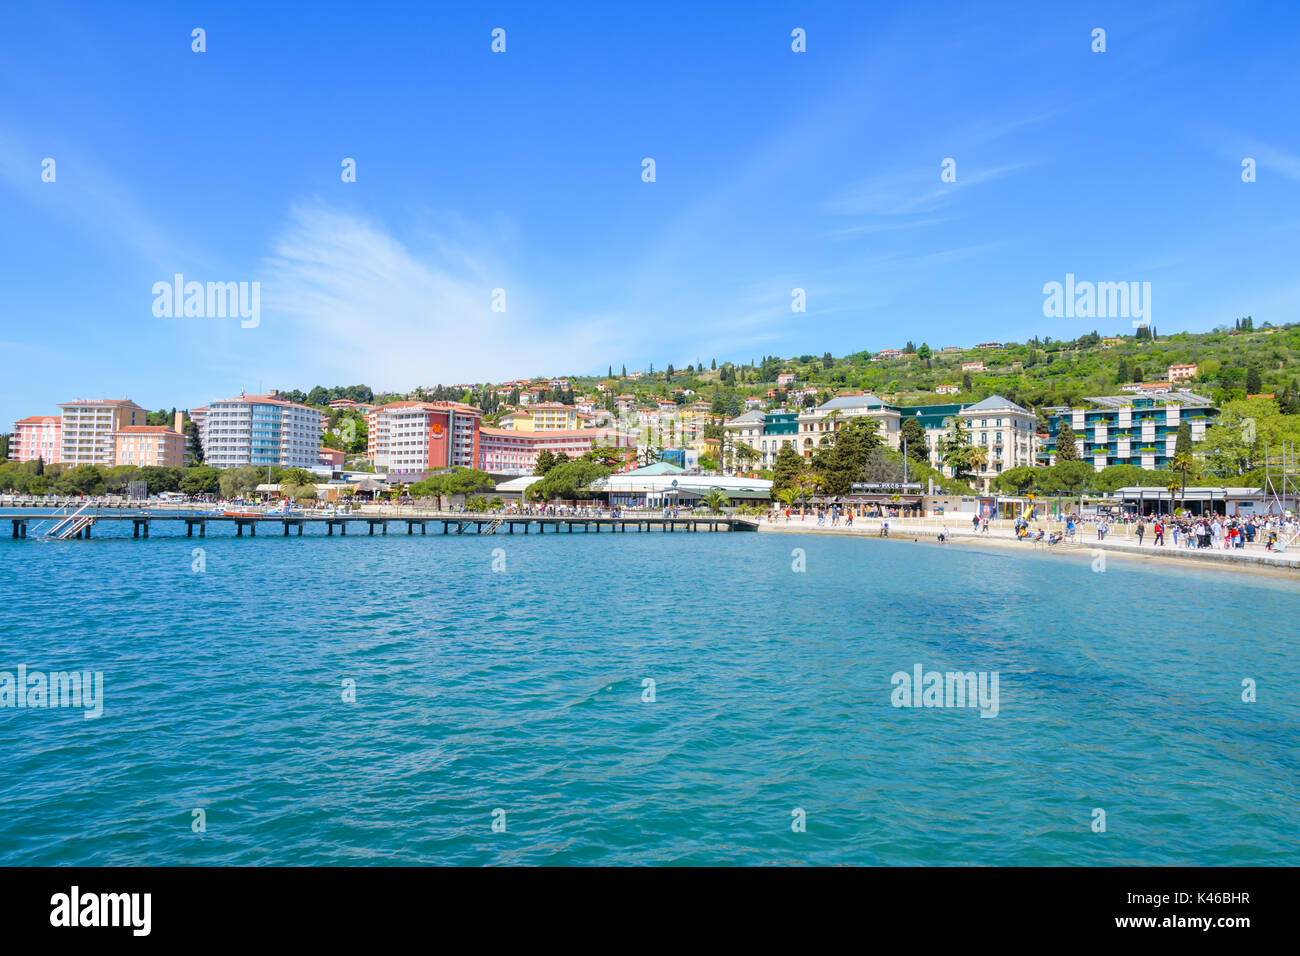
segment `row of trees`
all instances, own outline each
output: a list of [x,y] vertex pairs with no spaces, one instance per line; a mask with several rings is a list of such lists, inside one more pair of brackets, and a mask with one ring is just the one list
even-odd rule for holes
[[479,493],[494,490],[495,482],[489,474],[481,470],[461,467],[448,472],[433,475],[421,481],[411,484],[406,490],[412,497],[436,499],[438,509],[443,506],[443,499],[460,495],[467,499]]
[[[970,494],[974,491],[960,477],[947,478],[928,464],[928,449],[923,428],[917,422],[906,422],[904,432],[909,436],[906,464],[902,452],[888,448],[879,433],[879,421],[862,417],[849,419],[822,438],[810,458],[802,457],[792,444],[784,444],[778,453],[773,470],[772,496],[789,504],[807,500],[816,495],[835,497],[851,494],[854,482],[899,483],[905,479],[924,484],[932,480],[938,488],[949,493]],[[960,468],[978,462],[980,449],[972,449],[962,422],[954,420],[949,438],[940,446],[946,462]],[[833,411],[829,417],[833,429],[838,422],[838,416]]]

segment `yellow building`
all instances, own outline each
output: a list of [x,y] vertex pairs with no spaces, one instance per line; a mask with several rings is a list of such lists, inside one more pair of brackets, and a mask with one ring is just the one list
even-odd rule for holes
[[683,438],[692,440],[703,437],[705,426],[710,425],[721,425],[722,417],[712,413],[710,402],[697,402],[682,408],[680,412],[681,426],[681,433]]
[[502,429],[523,432],[533,432],[571,430],[581,428],[576,408],[556,403],[536,403],[516,410],[502,417],[501,424]]

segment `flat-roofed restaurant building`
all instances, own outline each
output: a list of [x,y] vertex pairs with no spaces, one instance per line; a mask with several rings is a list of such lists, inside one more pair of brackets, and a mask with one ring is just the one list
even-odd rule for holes
[[480,409],[463,403],[445,402],[397,401],[377,406],[367,413],[367,456],[377,468],[395,474],[413,474],[455,467],[475,467],[479,457],[483,414]]
[[61,404],[61,462],[70,466],[93,465],[112,468],[115,458],[114,433],[123,428],[145,424],[147,411],[129,399],[105,400],[78,400]]
[[311,468],[317,465],[324,420],[319,410],[281,398],[276,389],[262,395],[246,395],[215,401],[205,408],[190,410],[198,428],[206,465],[224,469],[243,465]]
[[61,426],[61,416],[31,416],[24,419],[15,421],[8,454],[9,460],[18,462],[40,460],[47,464],[59,463],[62,459]]
[[1207,486],[1170,489],[1154,486],[1126,486],[1113,492],[1109,497],[1118,503],[1124,512],[1136,512],[1148,516],[1171,513],[1179,507],[1195,515],[1213,514],[1244,518],[1252,516],[1276,516],[1297,508],[1295,497],[1277,497],[1265,494],[1259,487],[1221,486]]
[[662,461],[649,466],[606,478],[595,487],[608,501],[611,506],[645,508],[678,507],[693,507],[714,489],[721,490],[733,505],[744,503],[766,505],[770,502],[772,481],[731,476],[689,474],[673,465]]

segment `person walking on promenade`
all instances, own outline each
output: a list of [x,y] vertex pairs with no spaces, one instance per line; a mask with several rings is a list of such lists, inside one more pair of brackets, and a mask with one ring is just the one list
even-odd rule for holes
[[1164,546],[1164,524],[1163,519],[1157,517],[1154,526],[1155,537],[1153,543],[1154,546]]
[[974,514],[972,518],[972,529],[973,533],[977,533],[979,531],[980,519],[978,514]]
[[1145,519],[1139,516],[1136,529],[1139,547],[1143,546],[1143,542],[1145,531]]

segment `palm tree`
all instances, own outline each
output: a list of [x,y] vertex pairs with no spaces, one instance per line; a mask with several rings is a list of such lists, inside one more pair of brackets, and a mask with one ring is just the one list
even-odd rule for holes
[[[1185,507],[1185,495],[1187,480],[1187,474],[1192,465],[1192,456],[1190,452],[1184,451],[1175,454],[1172,460],[1173,467],[1182,473],[1179,508]],[[1171,487],[1171,498],[1173,491]]]
[[[839,420],[841,417],[841,411],[837,408],[830,411],[826,416],[826,420],[830,434],[830,443],[834,444],[834,436],[838,428]],[[826,438],[823,438],[821,444],[826,443]]]
[[803,471],[794,478],[794,483],[798,491],[798,496],[803,503],[805,513],[809,498],[822,485],[822,477],[811,471]]
[[761,457],[761,453],[750,445],[742,442],[736,442],[734,446],[734,455],[739,458],[741,464],[741,468],[747,470],[750,464]]
[[729,498],[721,489],[713,488],[702,499],[702,503],[709,507],[714,514],[718,514],[725,505],[729,502]]
[[775,497],[782,502],[789,508],[794,506],[799,497],[799,491],[792,487],[786,487],[777,492]]

